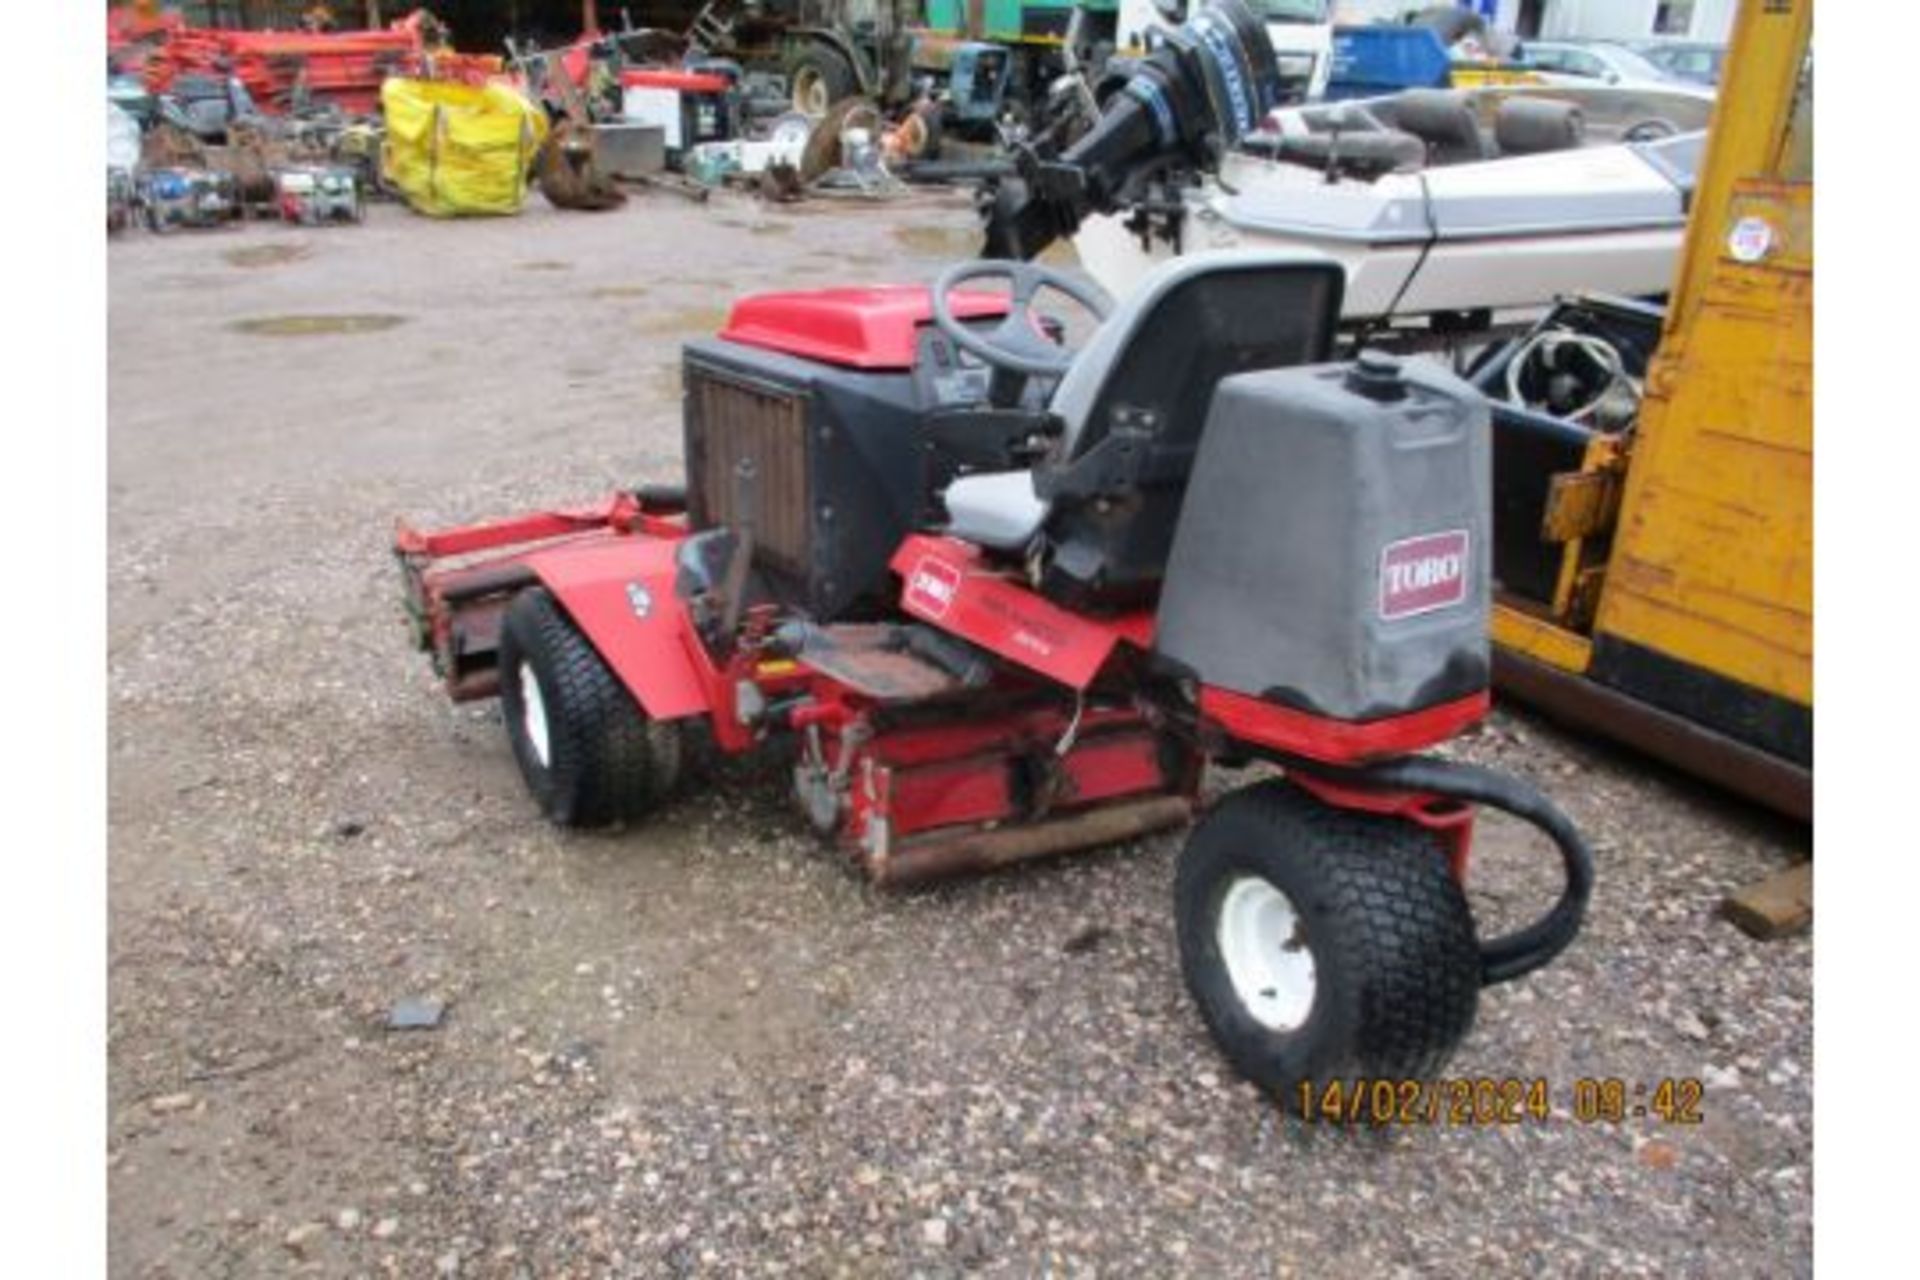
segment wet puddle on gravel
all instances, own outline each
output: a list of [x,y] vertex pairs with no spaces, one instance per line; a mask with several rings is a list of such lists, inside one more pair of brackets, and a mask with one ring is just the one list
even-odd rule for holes
[[223,255],[226,261],[235,267],[246,268],[259,268],[280,265],[309,257],[312,248],[304,243],[258,245],[228,250]]
[[571,270],[573,264],[569,262],[556,260],[533,260],[521,262],[516,264],[517,269],[531,271],[554,271]]
[[715,218],[716,225],[743,231],[756,236],[791,234],[794,226],[788,221],[755,220],[751,221],[731,218]]
[[313,336],[375,332],[386,330],[404,323],[405,317],[396,314],[357,314],[286,315],[249,318],[233,322],[229,327],[238,332],[259,336]]
[[605,300],[633,299],[645,297],[650,293],[650,286],[634,284],[632,285],[615,285],[596,287],[590,291],[590,296],[596,299]]
[[690,336],[710,334],[717,331],[725,325],[731,310],[728,306],[697,306],[684,308],[649,312],[638,321],[640,332],[653,336]]
[[920,255],[953,259],[963,259],[975,256],[982,235],[976,230],[940,226],[905,225],[894,228],[892,235],[901,245]]
[[[968,226],[905,225],[894,228],[892,234],[901,245],[917,255],[952,261],[968,260],[980,256],[983,242],[983,228]],[[1048,246],[1038,257],[1038,261],[1057,265],[1078,266],[1078,257],[1069,240],[1061,239]]]

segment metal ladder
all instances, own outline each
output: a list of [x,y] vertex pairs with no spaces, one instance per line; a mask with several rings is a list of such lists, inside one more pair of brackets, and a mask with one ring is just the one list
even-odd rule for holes
[[695,15],[686,33],[689,55],[706,56],[730,42],[734,23],[717,12],[724,0],[708,0]]

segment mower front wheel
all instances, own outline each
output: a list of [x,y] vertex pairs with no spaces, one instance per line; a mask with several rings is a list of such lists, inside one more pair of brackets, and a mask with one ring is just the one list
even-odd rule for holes
[[650,719],[592,646],[544,588],[530,587],[516,595],[504,619],[499,648],[500,697],[512,749],[525,781],[546,816],[561,827],[601,827],[642,818],[666,801],[679,779],[683,753],[680,723]]
[[1193,832],[1180,858],[1176,881],[1176,928],[1184,977],[1213,1036],[1238,1072],[1297,1109],[1303,1082],[1316,1092],[1332,1081],[1423,1079],[1437,1071],[1473,1024],[1482,975],[1471,911],[1432,835],[1404,820],[1337,809],[1282,781],[1251,786],[1227,798]]

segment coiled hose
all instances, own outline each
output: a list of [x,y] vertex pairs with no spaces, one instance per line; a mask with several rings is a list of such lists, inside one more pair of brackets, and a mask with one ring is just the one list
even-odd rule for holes
[[1541,792],[1518,778],[1479,766],[1427,757],[1407,757],[1357,769],[1341,769],[1299,760],[1284,762],[1291,769],[1323,775],[1348,785],[1428,793],[1497,808],[1529,823],[1549,836],[1560,852],[1565,876],[1563,891],[1553,906],[1532,924],[1480,944],[1483,986],[1510,981],[1548,964],[1571,944],[1582,925],[1594,882],[1594,865],[1591,850],[1571,820]]

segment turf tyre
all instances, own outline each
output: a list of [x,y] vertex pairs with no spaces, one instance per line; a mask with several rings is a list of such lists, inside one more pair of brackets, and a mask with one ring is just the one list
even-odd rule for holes
[[[1176,930],[1184,979],[1213,1037],[1238,1072],[1296,1109],[1301,1082],[1426,1079],[1438,1071],[1473,1024],[1481,982],[1480,959],[1471,912],[1435,838],[1405,820],[1333,808],[1283,780],[1248,786],[1225,800],[1194,829],[1179,859],[1175,891]],[[1304,1013],[1287,1018],[1271,985],[1246,996],[1245,961],[1239,988],[1222,951],[1246,954],[1224,922],[1231,894],[1236,901],[1262,883],[1281,892],[1297,924],[1284,951],[1304,945],[1312,960]]]
[[525,782],[545,815],[557,825],[573,828],[598,828],[637,820],[656,810],[670,797],[680,777],[683,757],[682,731],[679,722],[651,720],[582,633],[543,587],[522,590],[511,603],[503,624],[499,651],[500,695],[511,746]]

